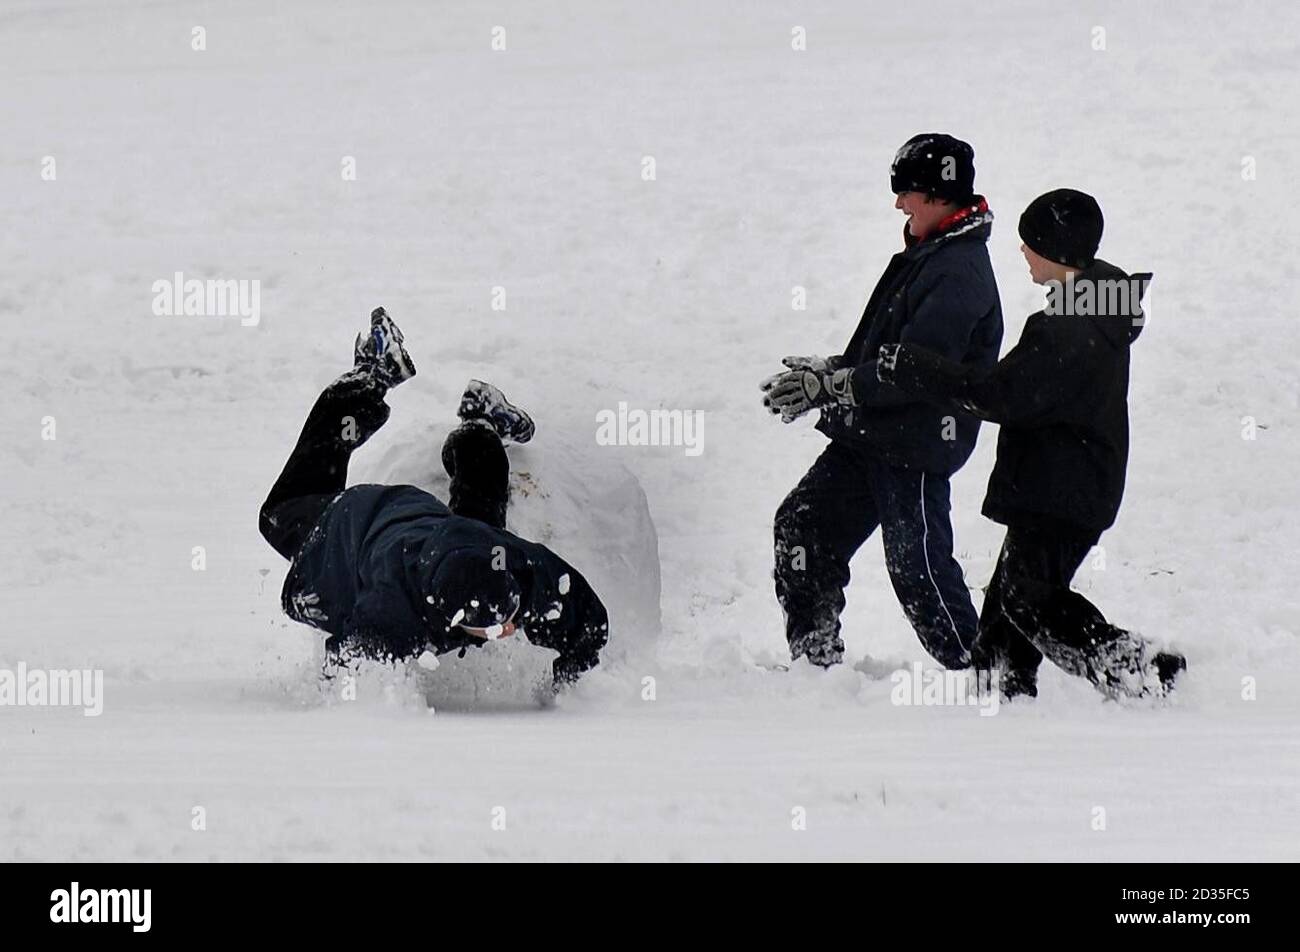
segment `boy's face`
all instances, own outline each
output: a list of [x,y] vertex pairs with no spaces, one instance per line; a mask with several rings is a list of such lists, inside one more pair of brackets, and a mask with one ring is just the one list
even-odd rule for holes
[[922,192],[909,191],[896,194],[895,208],[903,211],[907,218],[907,229],[916,239],[923,239],[935,230],[939,223],[953,211],[952,205],[936,200]]
[[1028,264],[1032,281],[1042,286],[1051,280],[1063,281],[1068,269],[1063,265],[1045,258],[1032,251],[1026,244],[1022,243],[1020,249]]
[[468,634],[486,640],[497,640],[511,636],[518,630],[513,620],[517,610],[507,620],[500,625],[489,628],[478,628],[465,625],[458,626]]

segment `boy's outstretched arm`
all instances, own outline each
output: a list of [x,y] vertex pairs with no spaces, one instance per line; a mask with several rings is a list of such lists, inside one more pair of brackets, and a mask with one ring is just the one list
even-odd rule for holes
[[599,653],[608,640],[609,629],[606,609],[584,578],[577,571],[569,570],[567,574],[568,588],[540,617],[524,618],[522,627],[526,636],[531,643],[557,651],[559,655],[553,663],[554,686],[557,690],[576,681],[580,675],[599,664]]
[[989,422],[1026,426],[1051,422],[1055,410],[1084,384],[1088,366],[1086,356],[1070,333],[1052,333],[1044,329],[1036,332],[1027,331],[1015,348],[993,367],[979,367],[962,364],[920,346],[907,343],[882,346],[876,366],[878,376],[895,387],[949,405],[954,404]]

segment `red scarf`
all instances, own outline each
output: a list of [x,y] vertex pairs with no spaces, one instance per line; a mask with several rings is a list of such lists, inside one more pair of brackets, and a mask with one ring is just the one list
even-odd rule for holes
[[986,213],[989,209],[985,198],[979,196],[979,202],[963,207],[940,221],[935,230],[928,238],[940,235],[975,215]]
[[923,239],[917,239],[912,235],[906,221],[903,226],[904,246],[910,248],[925,241],[941,240],[949,233],[958,229],[971,218],[979,216],[989,215],[989,208],[986,199],[981,196],[976,196],[977,201],[960,209],[941,220],[933,231]]

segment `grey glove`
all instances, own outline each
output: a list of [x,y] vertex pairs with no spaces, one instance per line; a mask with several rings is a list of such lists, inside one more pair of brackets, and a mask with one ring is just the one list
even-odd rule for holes
[[841,358],[837,357],[825,358],[815,355],[808,356],[786,356],[781,361],[784,366],[792,370],[807,370],[820,374],[839,369]]
[[[824,369],[820,372],[810,369],[793,369],[772,376],[762,382],[763,404],[775,415],[780,415],[784,423],[792,422],[814,408],[836,403],[851,405],[855,404],[851,383],[852,368],[844,368],[837,370]],[[795,361],[801,358],[786,358]]]
[[[783,358],[781,363],[791,371],[810,371],[816,374],[824,374],[830,367],[830,361],[817,355],[800,356],[792,355]],[[764,394],[764,403],[774,415],[781,414],[784,423],[788,423],[798,418],[811,409],[811,404],[799,410],[787,413],[770,403],[767,395],[787,373],[782,372],[764,379],[759,385]]]

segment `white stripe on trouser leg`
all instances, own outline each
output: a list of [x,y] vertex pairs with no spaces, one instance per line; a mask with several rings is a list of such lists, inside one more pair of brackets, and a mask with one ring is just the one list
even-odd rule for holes
[[925,473],[921,472],[921,485],[920,499],[923,533],[922,545],[927,573],[952,628],[959,645],[964,651],[969,650],[962,640],[954,619],[946,605],[939,587],[933,575],[928,553],[928,522],[926,516],[924,495],[925,491]]

